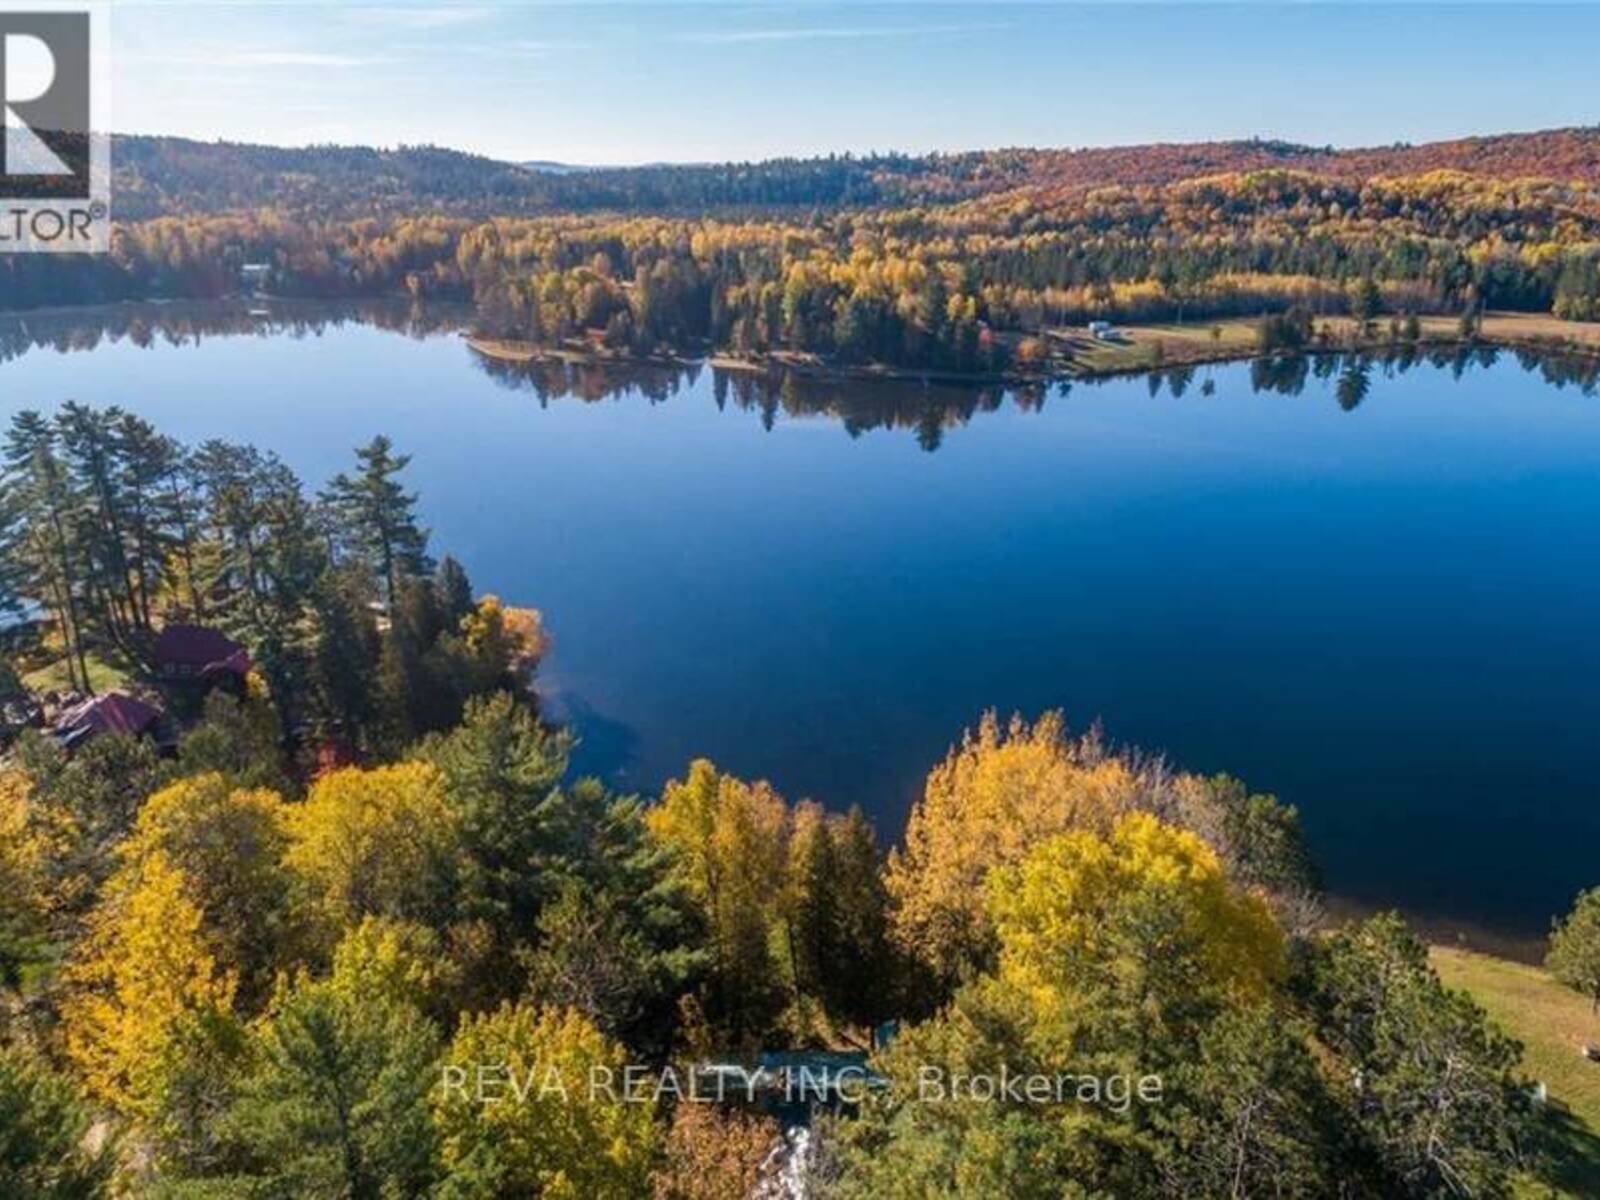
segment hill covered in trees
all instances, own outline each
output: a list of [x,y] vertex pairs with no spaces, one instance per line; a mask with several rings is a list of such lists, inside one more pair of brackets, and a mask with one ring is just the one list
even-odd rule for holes
[[1036,368],[1051,355],[1051,334],[1096,318],[1130,321],[1210,319],[1297,311],[1296,328],[1315,316],[1468,318],[1488,307],[1585,321],[1600,318],[1600,130],[1571,130],[1349,152],[1258,142],[1077,151],[1016,151],[585,171],[557,175],[437,149],[278,149],[129,138],[118,161],[124,178],[111,254],[100,256],[0,256],[0,302],[17,309],[147,298],[408,296],[473,302],[480,334],[544,347],[619,355],[807,355],[833,362],[989,374]]
[[1430,143],[1344,149],[1262,140],[1062,150],[1025,151],[1027,183],[1082,187],[1167,183],[1202,175],[1287,168],[1349,181],[1451,169],[1498,180],[1543,177],[1566,181],[1600,181],[1600,126],[1473,137]]
[[1198,176],[1287,168],[1349,181],[1453,169],[1496,180],[1542,177],[1565,181],[1600,181],[1600,126],[1482,137],[1426,144],[1343,150],[1263,140],[1080,149],[1009,149],[955,153],[846,155],[736,163],[550,169],[549,164],[515,164],[428,145],[383,149],[343,146],[293,148],[124,134],[114,140],[116,212],[122,220],[142,220],[161,215],[210,214],[270,207],[310,214],[347,216],[449,211],[480,215],[573,211],[644,211],[861,206],[953,200],[1026,186],[1070,188],[1169,183]]
[[166,215],[222,213],[268,207],[308,214],[347,216],[449,211],[477,215],[568,211],[690,209],[711,207],[828,206],[875,203],[909,193],[894,182],[941,174],[937,159],[888,156],[772,160],[758,163],[548,170],[537,164],[514,164],[433,146],[404,146],[393,149],[341,146],[294,148],[130,135],[113,140],[116,212],[125,221]]

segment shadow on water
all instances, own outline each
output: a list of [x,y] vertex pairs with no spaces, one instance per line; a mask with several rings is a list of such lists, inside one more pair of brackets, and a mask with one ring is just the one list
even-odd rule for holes
[[571,691],[558,689],[541,697],[547,715],[567,727],[576,737],[577,743],[571,758],[569,775],[574,778],[592,776],[619,790],[627,791],[637,786],[631,776],[637,761],[640,736],[633,727],[601,714],[581,696]]

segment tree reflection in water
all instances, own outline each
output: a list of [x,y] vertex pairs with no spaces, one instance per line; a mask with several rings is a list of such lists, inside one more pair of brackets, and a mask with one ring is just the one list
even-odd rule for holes
[[[938,450],[948,432],[1009,404],[1026,413],[1041,410],[1048,396],[1066,397],[1073,388],[1098,386],[1106,379],[1060,379],[1047,383],[1005,386],[819,376],[785,369],[725,369],[700,363],[552,360],[513,362],[464,351],[481,371],[505,387],[532,392],[543,406],[563,399],[592,403],[629,396],[664,404],[711,369],[716,405],[756,414],[768,430],[780,418],[822,417],[837,421],[853,437],[878,429],[910,431],[926,451]],[[371,326],[417,339],[457,334],[470,324],[469,307],[384,300],[341,303],[274,299],[266,301],[147,302],[88,309],[39,311],[0,317],[0,364],[43,349],[74,353],[124,341],[138,347],[192,345],[210,336],[312,336],[351,324]],[[1298,397],[1312,384],[1348,413],[1370,399],[1376,376],[1387,381],[1424,365],[1450,371],[1454,377],[1491,366],[1509,352],[1524,370],[1559,388],[1572,387],[1589,396],[1600,390],[1600,358],[1559,349],[1503,351],[1488,344],[1424,347],[1402,343],[1381,351],[1274,354],[1251,359],[1248,376],[1253,393]],[[1216,396],[1215,364],[1173,366],[1147,375],[1150,397],[1202,400]]]

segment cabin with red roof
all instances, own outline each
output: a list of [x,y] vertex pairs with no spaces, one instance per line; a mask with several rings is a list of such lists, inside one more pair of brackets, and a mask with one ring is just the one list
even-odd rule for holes
[[152,661],[156,675],[165,683],[211,685],[222,684],[241,686],[252,665],[250,655],[245,648],[214,628],[190,624],[168,624],[157,637],[152,652]]
[[122,734],[135,737],[151,732],[161,717],[161,711],[152,705],[124,693],[112,692],[81,701],[61,711],[53,722],[52,731],[57,740],[68,749],[73,748],[103,733]]

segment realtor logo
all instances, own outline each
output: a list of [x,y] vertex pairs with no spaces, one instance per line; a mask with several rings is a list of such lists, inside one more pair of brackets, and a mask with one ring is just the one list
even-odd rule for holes
[[103,1],[69,4],[37,0],[25,7],[0,0],[0,106],[5,120],[0,145],[0,252],[103,251],[109,239],[109,146],[105,123],[106,12]]
[[88,137],[91,90],[89,43],[90,21],[89,13],[0,13],[0,81],[3,85],[5,127],[0,169],[7,195],[28,195],[23,186],[42,189],[31,194],[87,200],[89,193]]

